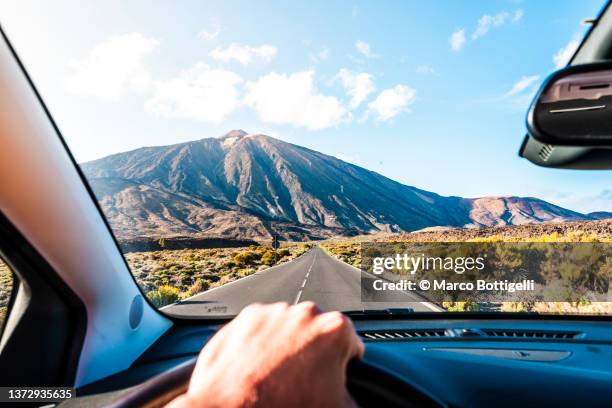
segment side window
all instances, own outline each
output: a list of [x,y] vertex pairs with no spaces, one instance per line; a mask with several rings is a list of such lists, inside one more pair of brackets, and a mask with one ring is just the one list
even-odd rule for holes
[[12,272],[6,264],[1,258],[0,260],[0,330],[3,328],[4,322],[8,313],[8,305],[11,295],[13,288],[13,276]]

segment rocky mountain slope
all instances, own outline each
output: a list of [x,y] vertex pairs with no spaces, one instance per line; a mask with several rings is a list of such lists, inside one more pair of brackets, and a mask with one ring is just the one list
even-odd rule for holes
[[600,220],[611,219],[612,219],[612,212],[603,211],[599,211],[597,212],[593,212],[586,214],[591,218]]
[[81,165],[119,239],[152,238],[177,236],[269,239],[273,231],[286,239],[299,240],[377,232],[413,231],[432,226],[501,226],[556,221],[576,221],[596,218],[559,207],[536,198],[514,197],[489,197],[472,199],[443,196],[399,183],[374,172],[315,151],[260,134],[250,135],[239,129],[219,138],[209,138],[168,146],[146,147],[85,163]]

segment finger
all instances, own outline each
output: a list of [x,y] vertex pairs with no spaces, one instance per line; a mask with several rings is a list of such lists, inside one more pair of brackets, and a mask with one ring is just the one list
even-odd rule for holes
[[256,331],[262,325],[262,318],[265,314],[267,306],[259,303],[253,303],[244,308],[237,316],[228,323],[222,326],[206,344],[199,354],[198,361],[214,361],[223,350],[225,345],[235,339],[241,339],[240,335],[242,331]]
[[354,357],[361,358],[364,352],[364,346],[361,340],[358,336],[351,321],[346,316],[339,312],[328,312],[318,316],[318,323],[320,335],[331,338],[335,344],[336,349],[344,350],[343,359],[346,362]]
[[365,352],[365,347],[363,342],[357,333],[352,322],[349,318],[345,316],[347,322],[346,329],[344,329],[348,332],[349,340],[349,345],[347,353],[348,357],[347,361],[353,358],[357,358],[361,359]]
[[349,359],[355,357],[360,359],[363,358],[365,351],[365,346],[362,340],[357,334],[357,333],[353,331],[353,334],[349,351]]
[[318,306],[314,302],[310,301],[304,301],[306,302],[301,302],[291,308],[299,315],[310,317],[314,317],[320,315],[322,312]]

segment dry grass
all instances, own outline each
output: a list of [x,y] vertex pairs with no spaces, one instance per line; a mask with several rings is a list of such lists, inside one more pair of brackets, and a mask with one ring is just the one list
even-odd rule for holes
[[[167,250],[127,253],[125,257],[138,284],[149,299],[158,306],[163,306],[252,274],[258,271],[294,259],[310,249],[310,244],[289,244],[275,251],[265,246],[253,246],[246,248],[197,249]],[[5,317],[12,287],[12,275],[7,265],[0,261],[0,326]]]
[[209,289],[220,286],[235,280],[255,273],[259,271],[294,259],[310,249],[310,244],[291,244],[274,251],[270,247],[256,245],[245,248],[185,249],[127,253],[125,256],[132,272],[142,290],[156,306],[163,306],[194,295]]
[[[321,245],[329,254],[345,262],[357,267],[361,266],[361,256],[360,251],[362,242],[607,242],[612,242],[612,220],[594,222],[572,223],[547,225],[539,224],[533,229],[534,235],[529,234],[530,229],[526,226],[479,229],[454,229],[427,231],[423,232],[379,235],[373,237],[363,236],[352,238],[326,240]],[[612,302],[591,302],[585,300],[578,302],[503,302],[499,309],[504,312],[531,312],[557,314],[587,314],[591,315],[604,314],[612,314]],[[443,306],[449,311],[478,311],[483,309],[479,304],[467,302],[444,302]]]
[[13,283],[12,273],[6,264],[0,260],[0,326],[2,326],[4,320],[6,315],[7,310],[7,306],[9,301],[12,289]]
[[[274,265],[290,261],[310,249],[310,244],[288,244],[277,251],[265,246],[252,246],[248,248],[193,249],[152,251],[129,253],[125,255],[130,268],[143,292],[159,307],[249,275]],[[575,223],[477,229],[455,229],[420,232],[409,234],[383,234],[350,238],[337,238],[324,241],[320,244],[328,253],[347,263],[357,267],[361,265],[360,243],[365,242],[515,242],[612,242],[612,220],[599,222]],[[526,311],[561,314],[612,314],[612,302],[593,303],[585,302],[570,303],[566,302],[504,302],[500,310],[509,312]],[[0,324],[4,319],[13,283],[10,269],[0,260]],[[453,302],[443,305],[450,311],[478,310],[478,305],[461,302]]]

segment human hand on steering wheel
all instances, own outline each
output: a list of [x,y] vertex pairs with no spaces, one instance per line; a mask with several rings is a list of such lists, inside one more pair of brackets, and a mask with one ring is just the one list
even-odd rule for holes
[[313,302],[303,302],[294,306],[283,303],[267,305],[254,304],[244,309],[235,319],[220,330],[201,351],[187,391],[169,403],[167,407],[267,407],[290,406],[347,407],[355,405],[346,388],[346,368],[349,360],[363,356],[364,346],[356,333],[350,320],[339,312],[322,313]]

